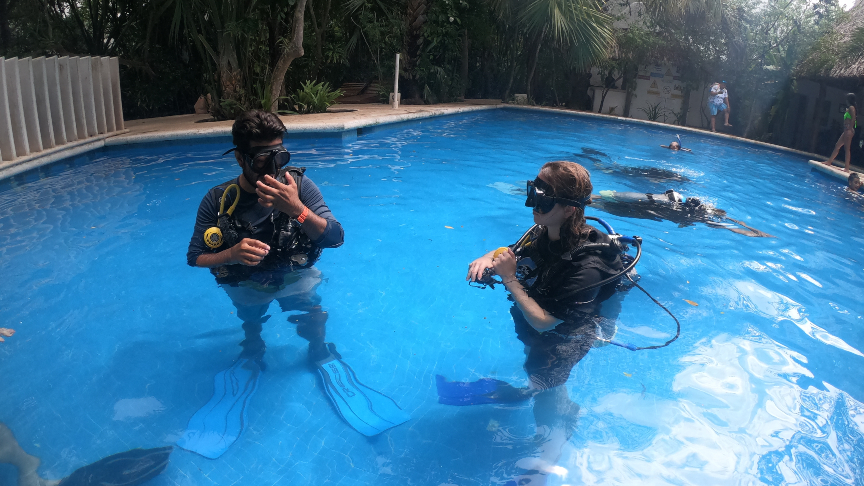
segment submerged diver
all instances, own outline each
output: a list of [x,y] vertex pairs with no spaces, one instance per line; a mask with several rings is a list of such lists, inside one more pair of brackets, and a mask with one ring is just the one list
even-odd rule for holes
[[167,466],[173,446],[149,449],[134,449],[107,457],[89,465],[79,468],[67,477],[60,480],[47,480],[39,476],[37,471],[41,461],[37,457],[29,455],[21,448],[10,429],[4,424],[0,422],[0,463],[10,464],[18,469],[18,486],[136,486],[146,482],[162,473]]
[[657,167],[643,166],[632,166],[620,164],[612,160],[609,155],[600,151],[586,147],[581,147],[581,153],[574,153],[573,156],[580,160],[587,160],[592,162],[595,168],[605,173],[624,176],[630,179],[638,179],[653,183],[678,182],[678,183],[689,182],[689,178],[679,173],[672,170]]
[[314,266],[324,249],[342,246],[345,232],[326,204],[317,186],[304,173],[306,169],[288,166],[290,154],[281,143],[286,127],[275,114],[251,110],[239,116],[232,127],[233,147],[224,154],[233,153],[242,172],[238,177],[212,188],[201,201],[187,255],[188,265],[209,268],[236,308],[245,334],[240,355],[234,365],[216,376],[214,397],[190,421],[188,429],[177,445],[210,458],[219,457],[242,432],[247,402],[256,389],[266,347],[261,335],[269,305],[275,300],[284,312],[299,311],[304,313],[287,318],[297,325],[297,334],[309,342],[308,361],[316,365],[328,394],[340,414],[361,433],[373,435],[407,420],[407,416],[393,401],[353,380],[343,380],[341,376],[353,376],[353,370],[342,360],[333,343],[325,343],[327,313],[320,305],[321,299],[316,290],[321,281],[321,273]]
[[740,221],[728,217],[725,211],[702,202],[697,197],[689,197],[685,200],[676,191],[668,190],[662,194],[609,191],[600,191],[600,195],[591,195],[591,207],[617,216],[660,221],[667,220],[675,223],[682,227],[689,226],[700,222],[715,228],[721,228],[750,237],[773,237],[773,236],[751,227]]
[[526,345],[525,368],[530,386],[518,388],[503,381],[488,378],[470,383],[448,381],[439,375],[437,382],[440,403],[455,405],[512,402],[534,398],[534,413],[539,433],[547,439],[541,448],[541,462],[519,479],[518,484],[529,484],[535,480],[542,481],[560,456],[562,448],[575,428],[579,406],[571,401],[565,386],[573,368],[588,352],[599,338],[598,331],[604,321],[615,320],[620,304],[608,299],[614,295],[624,267],[621,248],[616,248],[609,236],[586,223],[584,208],[590,198],[592,187],[588,172],[581,165],[571,162],[551,162],[544,165],[534,181],[529,181],[526,206],[532,207],[535,225],[516,244],[482,256],[471,263],[466,280],[483,283],[490,273],[500,276],[514,303],[511,310],[517,338]]

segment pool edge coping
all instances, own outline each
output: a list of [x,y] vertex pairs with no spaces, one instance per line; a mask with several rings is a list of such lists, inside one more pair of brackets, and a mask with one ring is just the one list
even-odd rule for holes
[[[481,111],[500,109],[508,109],[541,112],[613,121],[677,130],[734,141],[807,157],[812,160],[828,160],[824,156],[769,143],[701,129],[658,122],[554,107],[499,104],[498,105],[430,106],[420,111],[387,115],[376,115],[340,123],[314,122],[290,124],[286,133],[311,135],[318,133],[330,135],[342,134],[344,138],[355,138],[359,129],[370,127],[377,127],[424,119]],[[0,165],[0,181],[63,159],[72,157],[104,147],[153,143],[167,141],[199,139],[226,136],[230,135],[231,127],[225,125],[216,127],[188,129],[163,129],[131,134],[129,129],[100,135],[54,148]],[[839,176],[833,171],[822,171],[828,175]],[[852,171],[859,169],[853,166]]]
[[24,156],[8,162],[0,163],[0,181],[13,177],[18,174],[42,167],[61,160],[72,157],[101,148],[105,145],[106,140],[116,136],[121,136],[129,132],[128,128],[122,130],[98,135],[89,138],[83,139]]
[[[483,111],[497,108],[502,105],[469,105],[457,107],[452,106],[436,108],[432,105],[422,111],[384,115],[373,115],[366,118],[339,123],[311,122],[292,124],[286,124],[286,134],[341,134],[351,136],[351,132],[362,128],[382,126],[417,120],[458,114],[476,111]],[[209,128],[164,130],[115,137],[106,142],[106,146],[129,145],[143,143],[229,136],[231,132],[231,126],[220,126]]]

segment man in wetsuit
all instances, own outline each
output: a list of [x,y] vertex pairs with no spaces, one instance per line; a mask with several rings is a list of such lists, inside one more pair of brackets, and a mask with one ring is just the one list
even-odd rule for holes
[[212,188],[201,201],[187,255],[189,266],[209,268],[236,308],[245,332],[242,357],[253,359],[263,366],[264,343],[260,335],[269,305],[275,299],[284,311],[302,311],[306,313],[289,318],[297,327],[298,335],[309,341],[309,356],[313,361],[329,355],[324,343],[327,314],[322,310],[316,288],[321,281],[320,272],[313,267],[323,248],[335,248],[343,243],[343,229],[326,204],[317,186],[297,168],[286,166],[291,157],[281,144],[285,126],[275,114],[261,111],[249,111],[238,117],[231,130],[235,148],[231,149],[242,172],[238,177]]

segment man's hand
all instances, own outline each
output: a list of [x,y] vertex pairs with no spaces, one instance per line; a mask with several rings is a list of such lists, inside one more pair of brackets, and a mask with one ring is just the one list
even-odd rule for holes
[[287,184],[283,184],[269,175],[265,175],[263,179],[256,182],[256,191],[259,197],[259,203],[266,208],[274,207],[278,210],[292,217],[296,217],[303,212],[304,206],[298,196],[298,188],[292,176],[286,177]]
[[227,251],[230,251],[230,264],[240,264],[248,266],[255,266],[263,260],[269,252],[270,247],[264,243],[255,239],[245,238],[240,242]]

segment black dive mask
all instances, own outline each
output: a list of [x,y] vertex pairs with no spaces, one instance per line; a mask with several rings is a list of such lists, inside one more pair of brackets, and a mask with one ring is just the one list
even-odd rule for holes
[[222,154],[225,155],[233,151],[239,152],[246,166],[261,177],[268,175],[275,177],[279,170],[290,162],[290,154],[281,143],[279,144],[262,147],[254,147],[249,152],[245,152],[238,147],[235,147]]
[[564,198],[554,197],[546,194],[553,192],[551,186],[541,179],[538,178],[533,181],[527,181],[527,198],[524,206],[534,208],[539,214],[544,214],[552,210],[557,202],[564,205],[582,208],[590,201],[590,195],[580,201],[572,200]]

